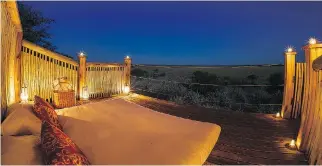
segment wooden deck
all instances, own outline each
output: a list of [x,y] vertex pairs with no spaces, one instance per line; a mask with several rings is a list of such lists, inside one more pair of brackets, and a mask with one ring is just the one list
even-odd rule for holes
[[287,120],[275,118],[272,114],[267,114],[235,112],[224,110],[219,110],[203,108],[191,106],[180,106],[173,103],[135,94],[123,97],[121,97],[127,100],[149,108],[159,112],[165,113],[180,117],[201,121],[213,123],[220,125],[222,129],[219,140],[212,151],[205,164],[233,165],[240,164],[256,164],[273,165],[277,164],[288,165],[307,164],[307,160],[305,158],[303,153],[297,151],[286,149],[285,144],[290,142],[290,140],[296,138],[299,122],[298,120]]

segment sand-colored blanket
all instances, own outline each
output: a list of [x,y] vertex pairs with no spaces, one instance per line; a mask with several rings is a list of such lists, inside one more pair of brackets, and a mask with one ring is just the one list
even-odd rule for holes
[[59,120],[63,127],[64,132],[74,141],[88,158],[91,164],[118,164],[127,165],[134,164],[138,165],[143,164],[159,165],[164,164],[170,165],[185,164],[203,164],[213,148],[218,139],[221,129],[218,125],[209,123],[194,121],[173,116],[157,112],[122,99],[112,99],[109,100],[58,110]]

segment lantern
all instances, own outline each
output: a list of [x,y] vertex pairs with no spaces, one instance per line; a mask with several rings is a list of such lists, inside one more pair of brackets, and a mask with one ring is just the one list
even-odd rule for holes
[[56,79],[55,79],[53,83],[53,90],[54,94],[53,99],[53,103],[56,108],[63,108],[70,107],[76,105],[76,101],[75,92],[73,89],[73,86],[71,82],[67,80],[67,77],[60,77]]
[[316,39],[312,37],[311,37],[308,42],[310,42],[308,43],[312,45],[317,43],[317,39]]
[[124,90],[124,93],[128,94],[130,91],[130,87],[129,86],[125,86],[123,92]]
[[21,103],[27,103],[28,101],[28,97],[27,88],[25,84],[24,84],[21,90],[20,99],[21,99]]
[[82,92],[83,96],[82,99],[84,100],[88,100],[89,98],[88,87],[86,86],[85,85],[82,89],[83,94]]
[[66,92],[69,91],[73,91],[73,87],[71,83],[68,80],[67,82],[67,77],[61,77],[59,78],[55,80],[54,79],[53,86],[54,91],[62,91]]
[[291,148],[295,148],[295,140],[293,140],[295,139],[291,140],[290,144],[289,144]]
[[296,143],[295,145],[295,140],[293,139],[289,142],[291,143],[287,143],[286,146],[288,149],[293,150],[297,150]]

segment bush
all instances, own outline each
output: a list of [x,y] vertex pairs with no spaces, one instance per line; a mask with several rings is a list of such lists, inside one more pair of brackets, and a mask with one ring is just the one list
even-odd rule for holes
[[131,75],[139,77],[147,77],[148,76],[148,72],[144,70],[137,68],[135,68],[131,70]]
[[268,81],[270,84],[271,85],[280,85],[284,83],[284,78],[282,77],[284,77],[282,73],[274,73],[270,75],[268,79]]
[[192,82],[196,83],[209,84],[215,84],[219,82],[219,77],[214,74],[209,74],[208,72],[196,71],[194,73],[193,71]]
[[[220,86],[210,86],[194,84],[175,83],[165,77],[163,81],[150,79],[145,79],[132,77],[132,84],[131,82],[132,89],[139,93],[148,92],[143,95],[154,95],[151,97],[156,97],[172,101],[178,104],[187,105],[195,105],[210,108],[222,108],[230,110],[253,112],[274,113],[281,107],[278,105],[260,105],[263,104],[277,104],[282,103],[283,97],[282,91],[277,88],[272,91],[268,91],[266,87],[242,87]],[[194,71],[192,78],[192,82],[214,84],[212,83],[232,84],[234,83],[239,84],[251,81],[253,84],[258,77],[254,75],[251,75],[242,80],[234,79],[227,77],[219,77],[213,74],[206,72]],[[276,73],[271,75],[269,79],[273,85],[280,84],[282,75]],[[137,73],[146,73],[143,71],[139,71],[138,69]]]

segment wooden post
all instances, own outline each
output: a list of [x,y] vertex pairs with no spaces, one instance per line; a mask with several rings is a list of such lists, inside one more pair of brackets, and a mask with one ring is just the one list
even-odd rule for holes
[[1,18],[4,22],[5,26],[4,27],[9,29],[2,29],[2,32],[6,32],[7,35],[1,36],[2,41],[4,41],[1,46],[5,46],[5,44],[9,44],[1,49],[5,49],[2,56],[6,56],[8,59],[8,64],[4,67],[7,68],[7,73],[0,73],[6,75],[7,79],[6,85],[4,85],[7,89],[7,101],[6,105],[10,105],[20,100],[19,95],[20,90],[19,73],[20,65],[18,57],[20,53],[21,49],[22,37],[22,29],[17,4],[15,1],[7,2],[1,2],[1,9],[3,10],[3,14]]
[[18,32],[17,37],[17,42],[16,53],[17,51],[16,63],[15,63],[16,65],[14,73],[15,75],[15,102],[19,102],[20,101],[21,85],[21,65],[22,65],[21,61],[22,55],[21,57],[22,52],[21,50],[22,46],[23,32]]
[[312,66],[314,60],[318,57],[322,55],[322,44],[311,43],[303,48],[305,51],[306,70],[305,81],[306,87],[305,85],[304,99],[301,111],[301,125],[298,133],[297,140],[297,144],[298,148],[302,151],[307,151],[310,147],[310,141],[312,137],[314,137],[315,132],[311,132],[313,131],[317,122],[320,115],[318,113],[319,105],[321,102],[318,96],[321,92],[319,90],[319,72],[315,71]]
[[294,94],[294,86],[295,68],[295,55],[297,54],[293,49],[289,49],[285,52],[285,56],[284,75],[284,92],[283,103],[282,107],[281,116],[284,118],[290,118],[291,116],[292,106],[292,102]]
[[131,71],[131,67],[132,59],[128,56],[127,55],[124,59],[124,65],[125,63],[124,72],[124,86],[125,86],[123,91],[126,93],[128,93],[130,89],[130,81]]
[[83,92],[83,88],[87,85],[86,82],[86,58],[87,56],[82,52],[78,54],[79,60],[79,67],[78,71],[79,75],[78,84],[78,95],[80,99],[84,99]]

